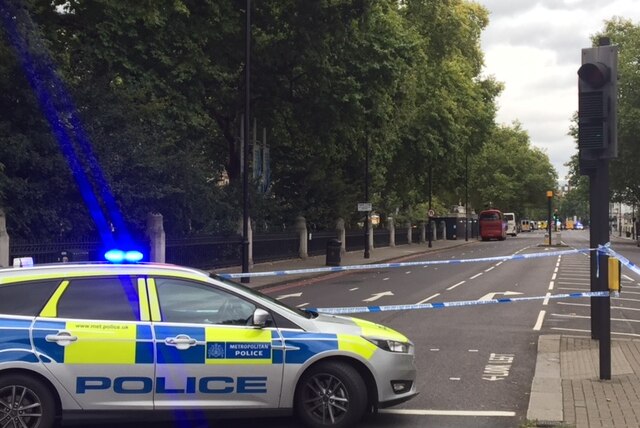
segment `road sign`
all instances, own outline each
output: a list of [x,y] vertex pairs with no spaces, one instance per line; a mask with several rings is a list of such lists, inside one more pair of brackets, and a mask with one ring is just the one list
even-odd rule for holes
[[428,212],[428,216],[430,217],[434,217],[435,215],[435,211],[432,209],[431,208]]
[[365,212],[372,211],[372,204],[370,203],[358,203],[358,205],[357,207],[359,212]]

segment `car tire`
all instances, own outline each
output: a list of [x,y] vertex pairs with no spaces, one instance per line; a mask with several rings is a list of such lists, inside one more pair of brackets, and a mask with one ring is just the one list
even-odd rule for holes
[[351,366],[345,363],[332,361],[324,363],[320,363],[306,371],[298,383],[295,395],[295,410],[298,417],[307,427],[314,428],[330,427],[335,428],[352,427],[361,420],[366,410],[367,402],[367,390],[364,381],[359,373]]
[[[52,428],[56,420],[56,409],[54,397],[51,391],[41,382],[32,377],[19,374],[13,374],[5,376],[0,376],[0,422],[5,426],[11,427],[42,428]],[[10,419],[14,420],[12,426]]]

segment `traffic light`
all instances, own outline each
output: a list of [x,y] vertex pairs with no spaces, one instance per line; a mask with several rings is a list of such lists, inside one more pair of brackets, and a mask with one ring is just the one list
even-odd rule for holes
[[[589,170],[595,167],[594,161],[598,159],[609,159],[617,157],[617,65],[618,51],[616,46],[606,44],[597,47],[582,49],[582,64],[578,71],[579,81],[578,139],[581,174],[587,174]],[[600,43],[608,43],[608,40]]]

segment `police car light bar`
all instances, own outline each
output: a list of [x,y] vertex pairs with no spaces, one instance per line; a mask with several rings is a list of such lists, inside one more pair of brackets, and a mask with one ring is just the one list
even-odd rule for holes
[[106,252],[104,256],[106,260],[112,263],[133,263],[141,261],[143,259],[143,255],[140,251],[132,250],[128,251],[124,251],[116,249],[113,249]]

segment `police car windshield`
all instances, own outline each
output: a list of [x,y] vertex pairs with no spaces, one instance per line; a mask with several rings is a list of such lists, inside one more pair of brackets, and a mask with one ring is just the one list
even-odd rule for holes
[[302,310],[301,309],[289,306],[274,298],[237,282],[224,278],[212,273],[210,276],[215,279],[233,287],[240,289],[244,292],[252,295],[259,299],[266,300],[273,304],[274,304],[287,311],[291,312],[296,315],[309,319],[317,317],[318,314],[314,312]]

